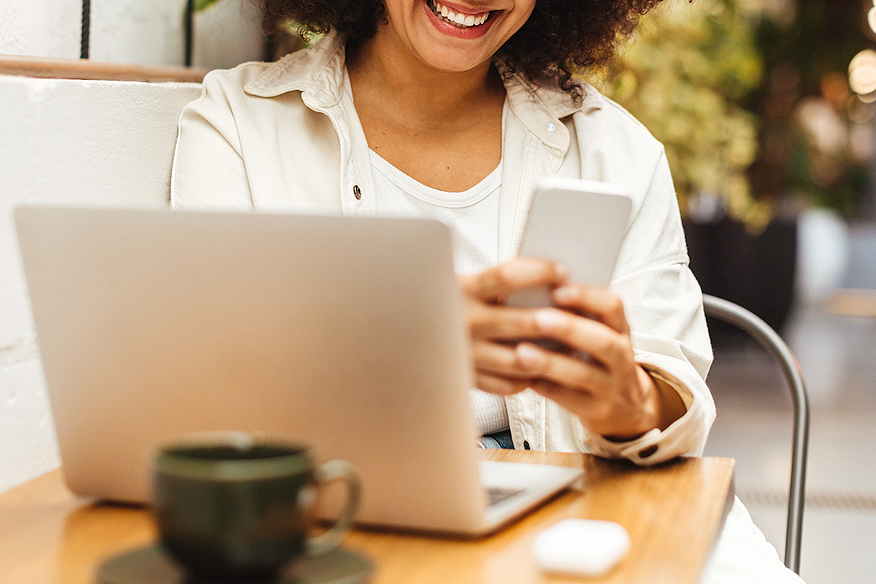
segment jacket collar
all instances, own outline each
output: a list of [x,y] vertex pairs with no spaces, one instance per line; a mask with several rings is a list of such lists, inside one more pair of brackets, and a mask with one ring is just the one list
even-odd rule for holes
[[505,80],[505,84],[511,103],[526,103],[547,109],[560,119],[580,111],[586,111],[592,109],[600,109],[603,105],[601,96],[595,89],[588,84],[582,82],[583,92],[582,100],[579,104],[575,103],[568,93],[560,89],[555,81],[548,79],[542,84],[533,83],[520,73],[508,74],[509,67],[501,57],[497,56],[494,60],[494,65]]
[[[269,98],[293,91],[302,91],[306,104],[315,108],[332,107],[340,102],[344,80],[345,38],[335,33],[330,33],[309,48],[292,53],[272,64],[259,76],[244,87],[245,92],[255,96]],[[553,84],[537,85],[518,73],[507,75],[509,69],[503,60],[497,57],[494,63],[504,80],[510,109],[530,131],[549,146],[563,150],[567,149],[569,137],[560,119],[580,111],[587,111],[602,108],[603,98],[594,88],[584,83],[584,96],[580,104],[575,104],[568,94]]]
[[577,104],[568,93],[562,90],[551,79],[537,85],[519,72],[509,75],[509,69],[503,59],[496,57],[494,64],[504,80],[510,110],[527,129],[548,147],[556,150],[562,157],[567,152],[570,140],[568,129],[560,120],[577,112],[601,109],[603,98],[595,89],[583,83],[584,94],[581,102]]
[[257,78],[245,85],[244,91],[254,96],[270,98],[292,91],[301,91],[312,98],[314,105],[329,107],[337,104],[341,99],[344,77],[345,44],[342,36],[330,33],[309,48],[291,53],[270,66]]

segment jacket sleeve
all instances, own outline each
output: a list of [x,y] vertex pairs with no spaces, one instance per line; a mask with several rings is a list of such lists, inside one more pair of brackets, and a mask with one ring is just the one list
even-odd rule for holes
[[644,191],[630,222],[611,287],[624,303],[637,362],[648,371],[664,391],[676,391],[684,403],[687,412],[664,431],[654,430],[633,441],[618,443],[585,431],[586,449],[601,456],[627,458],[638,464],[654,464],[682,455],[698,455],[702,453],[709,429],[715,417],[715,406],[705,380],[713,356],[703,313],[701,289],[688,266],[688,259],[677,201],[667,161],[661,147],[649,179],[640,183]]
[[181,112],[177,140],[172,169],[171,190],[171,204],[174,209],[199,208],[219,208],[233,210],[244,210],[254,208],[245,165],[241,153],[240,141],[231,103],[225,87],[234,78],[222,77],[220,72],[211,72],[204,78],[202,95],[196,100],[186,105]]

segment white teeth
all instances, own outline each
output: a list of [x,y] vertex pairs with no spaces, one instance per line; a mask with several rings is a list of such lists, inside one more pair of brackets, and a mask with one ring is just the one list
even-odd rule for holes
[[461,14],[457,14],[452,11],[448,11],[448,15],[447,18],[453,22],[459,25],[463,26],[466,24],[465,20],[465,16]]
[[489,12],[483,14],[479,16],[458,14],[454,12],[445,6],[433,0],[432,5],[433,12],[448,21],[458,26],[463,27],[479,26],[485,23],[489,17]]

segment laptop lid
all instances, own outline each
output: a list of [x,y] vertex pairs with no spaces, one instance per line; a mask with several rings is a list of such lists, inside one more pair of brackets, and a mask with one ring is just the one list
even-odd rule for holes
[[[488,513],[475,450],[476,428],[468,392],[472,376],[460,294],[453,270],[449,232],[443,224],[427,220],[24,206],[16,209],[16,222],[65,477],[72,492],[111,500],[141,502],[149,499],[148,462],[155,445],[172,437],[197,431],[236,430],[264,432],[311,444],[317,459],[345,458],[360,468],[365,488],[360,514],[361,522],[438,531],[478,534],[505,521]],[[551,491],[575,479],[565,475]]]

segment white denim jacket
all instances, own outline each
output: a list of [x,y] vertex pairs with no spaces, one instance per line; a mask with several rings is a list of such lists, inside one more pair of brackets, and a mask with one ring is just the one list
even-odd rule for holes
[[[685,454],[700,454],[716,410],[704,380],[712,359],[699,288],[690,270],[674,189],[662,146],[628,113],[587,85],[584,101],[576,105],[568,94],[553,87],[534,85],[516,74],[505,81],[509,111],[503,138],[503,167],[499,223],[499,260],[512,259],[520,241],[534,184],[548,174],[624,183],[633,195],[633,209],[611,287],[624,303],[637,359],[654,377],[679,392],[688,411],[665,431],[654,430],[632,442],[614,443],[585,430],[576,416],[530,390],[505,398],[515,447],[538,450],[585,451],[608,457],[624,457],[640,464],[653,464]],[[375,192],[368,146],[349,93],[344,91],[344,39],[331,34],[310,48],[290,55],[275,63],[248,63],[231,70],[209,72],[205,79],[203,95],[183,109],[173,167],[172,198],[173,207],[216,207],[265,211],[337,212],[346,215],[368,215],[374,213]],[[496,67],[505,72],[503,63],[496,59]]]

